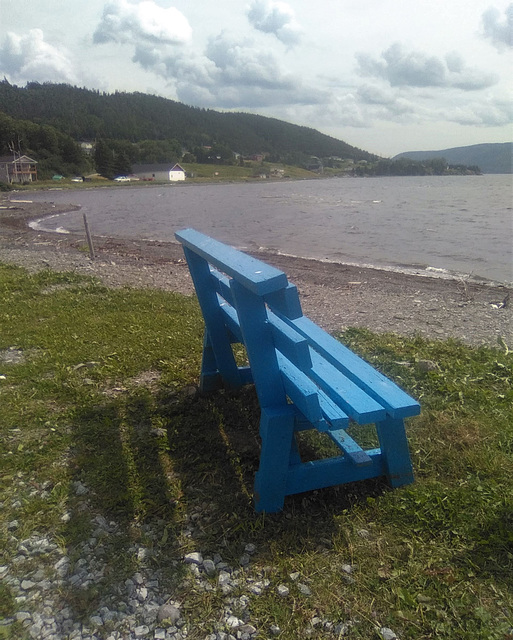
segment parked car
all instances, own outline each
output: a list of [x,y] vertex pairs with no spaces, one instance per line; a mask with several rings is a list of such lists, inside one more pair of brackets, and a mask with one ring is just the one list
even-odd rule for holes
[[130,182],[130,178],[126,176],[118,176],[114,178],[114,181],[121,182]]

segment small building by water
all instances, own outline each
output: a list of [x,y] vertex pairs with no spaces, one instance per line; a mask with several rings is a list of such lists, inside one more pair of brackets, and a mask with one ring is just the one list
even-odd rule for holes
[[141,180],[152,181],[170,181],[172,182],[185,180],[185,171],[179,164],[175,163],[174,165],[166,164],[147,164],[133,165],[131,173]]

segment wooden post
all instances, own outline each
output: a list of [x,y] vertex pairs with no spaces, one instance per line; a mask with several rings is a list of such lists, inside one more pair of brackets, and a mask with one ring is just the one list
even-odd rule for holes
[[86,235],[87,241],[88,242],[90,259],[95,261],[95,255],[93,243],[91,235],[89,229],[86,215],[87,214],[83,213],[83,218]]

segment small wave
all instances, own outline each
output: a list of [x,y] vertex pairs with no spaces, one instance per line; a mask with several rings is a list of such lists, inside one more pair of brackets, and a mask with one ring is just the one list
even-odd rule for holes
[[446,269],[429,266],[424,269],[429,272],[440,273],[448,273],[450,272]]
[[446,269],[423,265],[381,265],[370,263],[355,262],[343,260],[323,259],[302,256],[278,250],[271,247],[260,246],[257,251],[269,256],[274,254],[286,257],[328,264],[345,265],[353,267],[396,273],[421,277],[436,278],[451,280],[467,280],[474,283],[492,286],[504,286],[505,283],[479,276],[472,273],[465,273],[453,271]]

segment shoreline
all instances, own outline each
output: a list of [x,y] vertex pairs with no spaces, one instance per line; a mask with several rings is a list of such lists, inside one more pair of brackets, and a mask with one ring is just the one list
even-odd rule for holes
[[[513,322],[511,286],[474,280],[470,277],[457,279],[436,274],[414,273],[304,258],[265,251],[250,251],[252,255],[284,271],[291,282],[297,285],[304,313],[328,331],[340,331],[352,326],[368,328],[379,333],[390,332],[411,336],[418,335],[431,339],[454,338],[475,346],[482,345],[498,348],[498,341],[503,340],[512,348]],[[74,271],[98,277],[107,286],[155,287],[188,295],[194,294],[181,246],[177,243],[99,237],[93,236],[96,260],[90,261],[85,234],[53,234],[29,228],[28,222],[79,208],[71,205],[56,206],[52,203],[11,202],[16,208],[0,209],[0,261],[20,265],[32,271],[49,268],[59,271]],[[7,198],[3,198],[0,205],[8,203]]]

